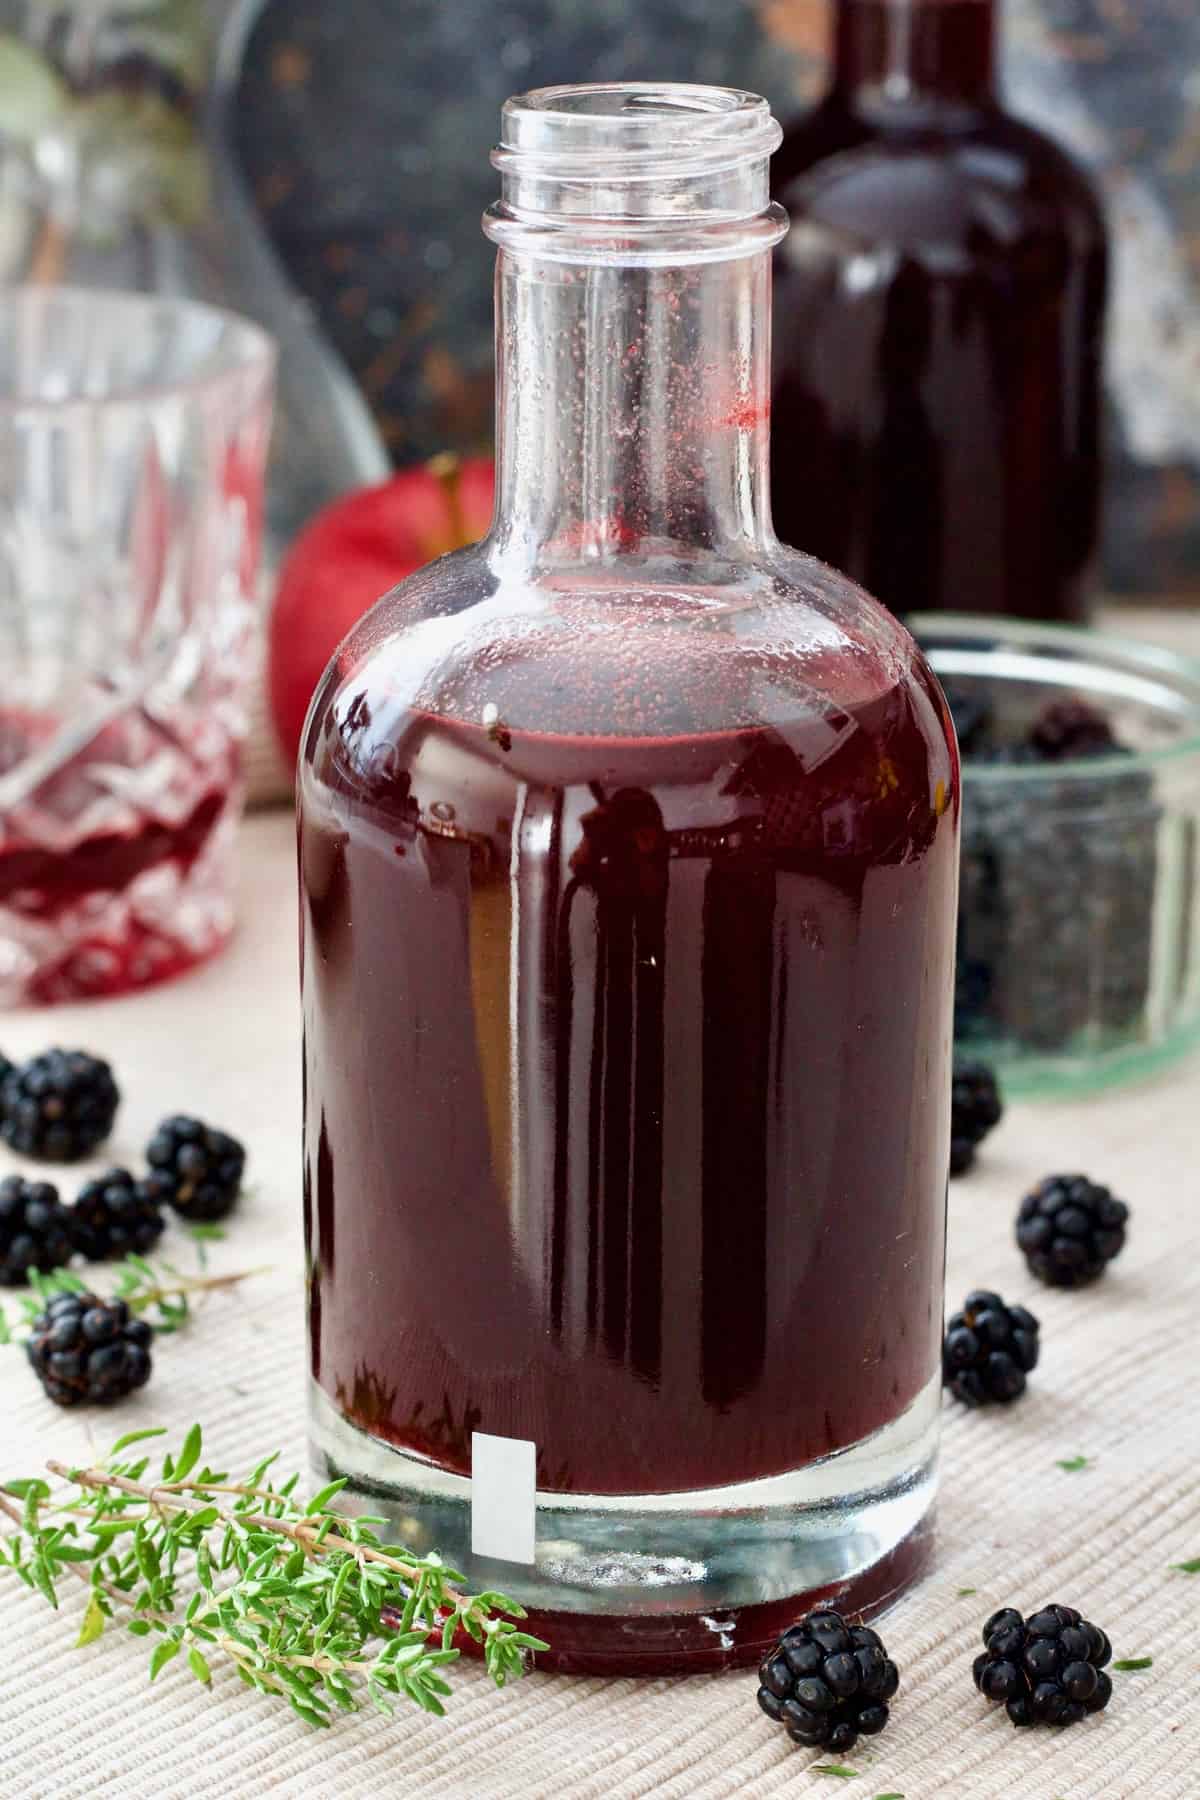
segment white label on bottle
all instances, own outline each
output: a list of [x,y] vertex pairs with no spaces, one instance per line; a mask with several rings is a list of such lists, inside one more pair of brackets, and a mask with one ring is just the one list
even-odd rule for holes
[[516,1563],[533,1564],[535,1560],[536,1479],[536,1447],[533,1441],[473,1432],[472,1441],[471,1549],[474,1555]]

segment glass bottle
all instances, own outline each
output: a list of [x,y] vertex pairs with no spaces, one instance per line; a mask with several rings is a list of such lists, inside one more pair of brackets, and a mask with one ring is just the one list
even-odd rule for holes
[[[854,585],[775,540],[767,496],[770,253],[786,224],[767,187],[778,127],[756,96],[700,86],[610,85],[539,90],[504,107],[501,201],[486,220],[497,258],[499,498],[489,538],[431,565],[389,594],[343,644],[312,704],[301,761],[300,811],[312,1436],[316,1460],[471,1574],[530,1606],[559,1668],[658,1671],[751,1659],[809,1595],[834,1591],[868,1610],[896,1592],[923,1563],[937,1433],[958,798],[957,757],[941,693],[905,629]],[[516,1501],[480,1478],[478,1434],[503,1439],[527,1474]]]
[[832,85],[814,112],[787,133],[774,168],[774,190],[794,222],[776,269],[772,485],[778,531],[859,579],[898,614],[934,609],[1064,620],[1085,619],[1099,524],[1106,239],[1101,211],[1088,179],[1052,141],[1004,111],[996,87],[997,9],[992,0],[837,0]]

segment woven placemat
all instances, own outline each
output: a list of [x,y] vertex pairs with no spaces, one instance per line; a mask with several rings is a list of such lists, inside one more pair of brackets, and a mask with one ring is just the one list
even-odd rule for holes
[[[1200,1792],[1200,1581],[1170,1567],[1200,1554],[1200,1409],[1194,1376],[1200,1299],[1200,1220],[1195,1177],[1200,1070],[1194,1062],[1155,1082],[1081,1103],[1013,1106],[971,1177],[951,1184],[950,1299],[983,1282],[1031,1304],[1043,1321],[1043,1361],[1020,1405],[972,1415],[947,1407],[938,1561],[932,1574],[888,1616],[883,1631],[904,1676],[888,1731],[845,1757],[857,1781],[826,1779],[757,1711],[751,1674],[670,1682],[581,1680],[536,1675],[498,1694],[475,1668],[463,1668],[447,1719],[365,1714],[318,1734],[220,1669],[208,1694],[174,1663],[147,1689],[145,1647],[120,1634],[76,1650],[81,1605],[71,1597],[60,1614],[0,1573],[0,1793],[7,1800],[181,1800],[266,1793],[375,1800],[381,1795],[573,1800],[732,1800],[740,1796],[903,1793],[905,1800],[1193,1800]],[[271,1264],[271,1272],[206,1307],[189,1331],[160,1343],[152,1385],[107,1414],[60,1413],[44,1400],[17,1350],[0,1350],[0,1476],[34,1473],[47,1456],[81,1457],[128,1428],[203,1420],[213,1460],[236,1469],[277,1446],[291,1467],[304,1464],[299,1072],[291,819],[284,814],[251,820],[245,829],[243,929],[229,953],[189,979],[127,1001],[8,1017],[4,1050],[20,1057],[55,1041],[101,1048],[116,1064],[126,1096],[105,1162],[135,1160],[162,1113],[194,1107],[247,1138],[252,1191],[211,1256],[216,1269]],[[1015,1730],[975,1694],[970,1675],[981,1620],[997,1606],[1058,1600],[1075,1605],[1110,1630],[1118,1657],[1153,1655],[1152,1670],[1121,1676],[1109,1712],[1065,1732]],[[1129,1247],[1098,1288],[1078,1295],[1041,1291],[1026,1273],[1010,1236],[1017,1197],[1041,1174],[1077,1166],[1110,1183],[1134,1208]],[[1058,1467],[1082,1454],[1086,1469]]]

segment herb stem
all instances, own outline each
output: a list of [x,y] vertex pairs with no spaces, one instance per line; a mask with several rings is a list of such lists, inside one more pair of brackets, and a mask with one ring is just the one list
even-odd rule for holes
[[[358,1673],[369,1674],[375,1667],[374,1660],[356,1660],[344,1661],[332,1656],[319,1654],[313,1655],[281,1654],[273,1653],[272,1665],[309,1668],[322,1675],[334,1673]],[[236,1660],[252,1664],[255,1653],[249,1646],[229,1637],[221,1636],[215,1640],[218,1647]]]
[[[0,1489],[0,1511],[6,1516],[20,1529],[24,1529],[24,1519],[20,1510],[18,1510]],[[90,1587],[92,1579],[79,1567],[72,1563],[64,1565],[79,1579]]]
[[130,1311],[140,1313],[163,1301],[182,1298],[188,1295],[212,1292],[228,1289],[249,1278],[270,1273],[270,1265],[265,1266],[218,1275],[192,1277],[180,1274],[173,1284],[155,1285],[129,1298]]
[[[326,1551],[343,1551],[359,1562],[374,1562],[407,1580],[417,1580],[422,1572],[413,1564],[398,1559],[370,1545],[359,1543],[326,1529],[322,1535],[322,1519],[289,1521],[265,1514],[217,1509],[217,1518],[222,1523],[275,1532],[287,1537],[304,1549],[311,1550],[319,1539]],[[104,1470],[73,1468],[51,1458],[46,1465],[50,1472],[76,1484],[94,1490],[114,1489],[143,1500],[158,1512],[190,1512],[197,1509],[179,1494],[181,1487],[190,1487],[201,1497],[210,1492],[240,1493],[249,1496],[268,1494],[271,1499],[281,1500],[285,1497],[266,1490],[227,1486],[211,1489],[201,1482],[182,1484],[161,1483],[150,1486]],[[457,1601],[460,1597],[451,1589],[446,1590]],[[173,1491],[180,1497],[171,1498]]]
[[[331,1530],[322,1530],[322,1519],[287,1521],[270,1515],[217,1509],[217,1523],[270,1531],[288,1538],[312,1556],[318,1544],[327,1552],[341,1551],[350,1556],[360,1565],[371,1562],[410,1582],[420,1581],[423,1570],[374,1546],[349,1539]],[[145,1501],[162,1517],[168,1512],[187,1513],[198,1509],[182,1498],[181,1489],[191,1489],[201,1497],[216,1492],[284,1499],[274,1491],[226,1484],[210,1486],[202,1482],[160,1483],[150,1486],[101,1469],[72,1468],[52,1458],[45,1464],[50,1472],[77,1485],[99,1491],[114,1489]],[[499,1625],[478,1602],[448,1585],[444,1589],[445,1599],[460,1619],[476,1619],[486,1633],[494,1632]]]
[[[133,1596],[109,1584],[97,1571],[89,1576],[81,1566],[69,1561],[62,1565],[72,1575],[90,1589],[99,1588],[111,1601],[133,1607],[135,1603]],[[24,1528],[24,1520],[21,1512],[16,1509],[0,1488],[0,1510],[19,1527]],[[139,1609],[139,1616],[158,1623],[169,1623],[167,1616]]]
[[[212,1275],[188,1275],[167,1262],[156,1265],[132,1253],[115,1267],[116,1287],[100,1296],[107,1301],[122,1301],[134,1315],[149,1315],[156,1335],[173,1332],[187,1321],[190,1295],[205,1299],[211,1294],[232,1289],[248,1278],[270,1273],[270,1265]],[[50,1299],[61,1293],[83,1294],[89,1291],[87,1284],[73,1269],[62,1268],[45,1275],[31,1270],[29,1291],[18,1300],[19,1316],[11,1320],[0,1307],[0,1344],[12,1344],[26,1337],[38,1321]]]
[[547,1646],[515,1625],[525,1610],[499,1592],[460,1592],[463,1577],[438,1556],[384,1543],[371,1529],[384,1521],[330,1510],[345,1481],[334,1479],[305,1503],[294,1498],[297,1475],[278,1485],[260,1485],[274,1457],[261,1459],[243,1484],[200,1464],[202,1433],[194,1424],[177,1453],[164,1455],[158,1481],[147,1475],[149,1459],[115,1460],[132,1442],[161,1435],[156,1429],[127,1433],[96,1466],[78,1467],[50,1458],[45,1468],[69,1487],[55,1492],[44,1478],[14,1480],[0,1491],[0,1518],[17,1526],[16,1536],[0,1540],[0,1563],[56,1606],[58,1578],[67,1569],[90,1591],[77,1643],[92,1644],[114,1616],[139,1639],[157,1634],[148,1669],[152,1680],[178,1656],[205,1687],[212,1682],[207,1654],[227,1657],[250,1687],[281,1697],[310,1725],[328,1725],[334,1710],[357,1711],[363,1696],[386,1713],[398,1697],[440,1716],[451,1690],[445,1671],[460,1658],[459,1632],[473,1638],[496,1685],[525,1672],[530,1654]]
[[179,1481],[166,1481],[155,1484],[153,1493],[178,1493],[199,1492],[206,1495],[217,1494],[231,1494],[241,1496],[262,1498],[271,1501],[278,1501],[281,1497],[275,1489],[246,1485],[211,1482],[187,1479]]

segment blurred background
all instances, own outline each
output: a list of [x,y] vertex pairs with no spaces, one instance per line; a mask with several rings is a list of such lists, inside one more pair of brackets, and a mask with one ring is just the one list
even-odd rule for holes
[[[4,0],[0,20],[0,272],[224,298],[271,328],[284,350],[271,515],[277,548],[333,494],[444,451],[486,452],[491,438],[491,257],[477,222],[495,187],[487,156],[506,95],[547,82],[646,75],[740,85],[765,93],[786,122],[815,98],[825,77],[830,31],[828,0],[598,0],[240,0]],[[1107,383],[1110,454],[1102,579],[1109,594],[1177,601],[1200,593],[1200,14],[1193,0],[1006,0],[1003,19],[1008,103],[1087,161],[1106,198],[1115,245]]]
[[[780,534],[859,579],[900,614],[988,614],[982,632],[956,625],[936,641],[968,770],[961,1027],[1030,1051],[1172,1043],[1200,1026],[1200,924],[1192,924],[1200,738],[1200,671],[1180,660],[1154,708],[1115,705],[1167,664],[1100,637],[1037,637],[1046,621],[1096,622],[1194,654],[1200,561],[1200,7],[1187,0],[510,0],[0,0],[0,647],[8,688],[0,719],[0,997],[54,999],[141,986],[211,953],[232,929],[235,831],[242,801],[287,801],[309,698],[339,641],[382,592],[437,555],[484,535],[492,502],[492,259],[479,219],[498,191],[489,156],[506,96],[547,84],[639,78],[736,86],[765,94],[788,131],[773,172],[794,224],[776,262],[773,489]],[[1065,711],[1046,721],[992,669],[998,642],[1053,661]],[[1179,740],[1174,772],[1119,764],[1110,789],[1056,784],[1063,759],[1156,750]],[[994,1018],[1010,962],[1018,997],[1043,953],[1037,1019]],[[1060,1004],[1070,985],[1100,1000],[1082,1022]],[[1050,819],[1072,857],[1030,850]],[[1024,786],[1029,761],[1045,764],[1046,789]],[[274,367],[274,433],[262,488]],[[997,39],[1002,99],[990,85]]]

